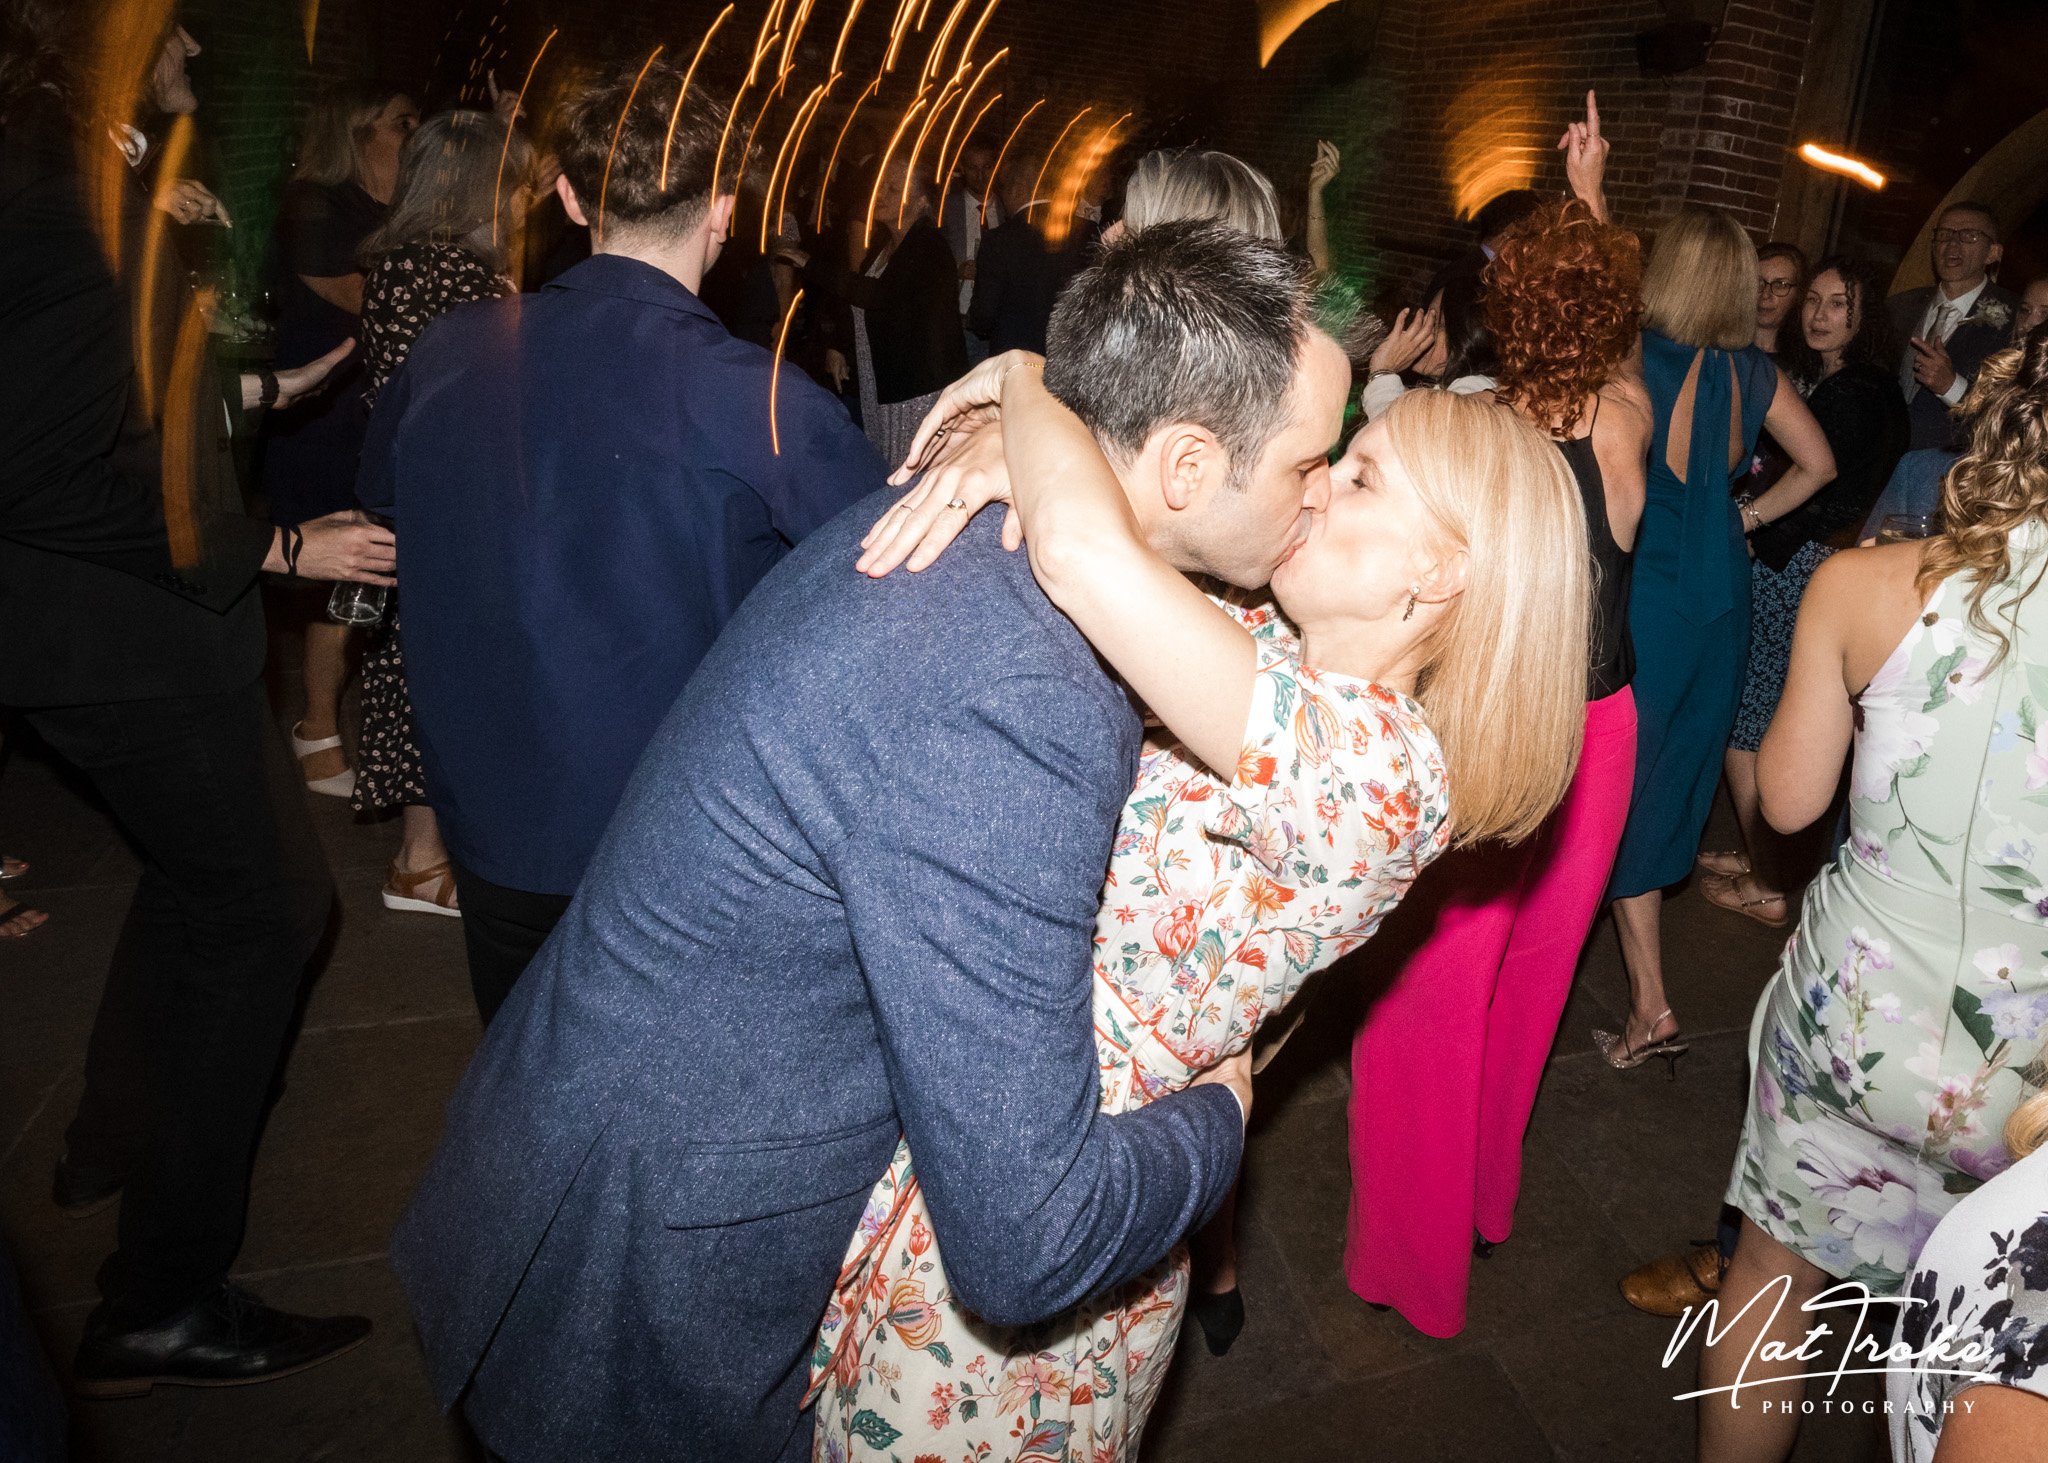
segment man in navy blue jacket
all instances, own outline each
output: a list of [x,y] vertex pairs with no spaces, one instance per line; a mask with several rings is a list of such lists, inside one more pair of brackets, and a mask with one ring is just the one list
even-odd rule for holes
[[[711,186],[724,112],[703,89],[668,128],[681,74],[657,61],[632,92],[636,70],[585,89],[566,109],[558,191],[568,214],[592,226],[594,254],[535,294],[476,304],[435,321],[380,398],[365,451],[360,497],[399,521],[404,649],[427,785],[455,866],[473,986],[486,1023],[569,902],[631,771],[663,716],[739,602],[794,543],[875,487],[885,469],[839,403],[798,370],[731,336],[696,293],[732,222],[734,199]],[[728,147],[719,189],[731,187],[739,159]]]
[[[1116,821],[1133,782],[1141,723],[1121,689],[983,518],[930,570],[873,583],[853,571],[860,537],[889,499],[880,492],[812,536],[762,582],[707,656],[643,758],[574,903],[487,1035],[450,1106],[447,1134],[392,1244],[441,1400],[463,1408],[488,1447],[514,1463],[593,1459],[749,1463],[808,1458],[810,1416],[799,1409],[813,1337],[867,1193],[906,1134],[956,1296],[991,1323],[1027,1324],[1141,1273],[1214,1209],[1236,1176],[1248,1088],[1203,1084],[1126,1115],[1101,1115],[1090,997],[1095,915]],[[1064,298],[1046,379],[1104,442],[1148,540],[1178,566],[1254,586],[1301,540],[1317,475],[1274,437],[1289,421],[1338,419],[1347,377],[1340,351],[1312,322],[1309,274],[1282,250],[1219,226],[1170,224],[1110,249]]]

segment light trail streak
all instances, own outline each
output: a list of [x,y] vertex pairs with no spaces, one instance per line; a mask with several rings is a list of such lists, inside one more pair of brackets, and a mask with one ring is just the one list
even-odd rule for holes
[[737,164],[733,193],[736,199],[742,189],[745,177],[755,156],[754,151],[755,138],[768,112],[783,89],[785,79],[779,78],[767,93],[766,98],[749,131]]
[[962,51],[963,60],[971,59],[976,45],[983,31],[1001,0],[990,0],[981,16],[969,34]]
[[769,397],[769,411],[773,455],[780,456],[779,427],[777,416],[780,374],[788,337],[795,313],[804,296],[804,290],[800,287],[796,292],[783,318],[778,335],[771,372],[771,383]]
[[[1006,46],[985,63],[964,92],[943,140],[935,170],[935,182],[940,174],[951,174],[947,161],[950,155],[956,162],[958,155],[953,148],[953,141],[960,122],[974,93],[996,64],[1009,53]],[[982,113],[976,113],[977,122]]]
[[943,227],[945,206],[954,170],[975,130],[984,116],[1004,94],[997,91],[984,103],[963,136],[960,148],[953,153],[952,164],[946,168],[942,179],[939,184],[939,207],[936,222]]
[[1081,108],[1057,136],[1049,149],[1033,184],[1027,204],[1027,212],[1039,199],[1039,191],[1046,173],[1049,168],[1058,149],[1072,129],[1093,109],[1092,105]]
[[875,181],[871,188],[862,239],[863,252],[871,246],[873,220],[879,197],[879,191],[885,179],[890,160],[898,143],[911,122],[926,104],[927,97],[921,92],[907,109],[898,124],[877,166]]
[[839,72],[843,52],[849,33],[862,7],[863,0],[852,0],[837,39],[828,71],[834,74]]
[[777,79],[785,78],[793,66],[794,48],[810,16],[815,0],[802,0],[783,43],[783,53]]
[[757,33],[756,47],[742,87],[742,91],[753,86],[757,80],[760,64],[781,34],[780,30],[771,32],[787,0],[772,0]]
[[[156,420],[159,403],[159,384],[156,378],[155,333],[156,299],[170,215],[155,206],[148,208],[139,263],[140,275],[136,329],[138,346],[135,352],[140,390],[147,418]],[[181,176],[194,139],[194,123],[191,113],[176,115],[161,150],[158,177],[167,187]]]
[[606,194],[608,190],[608,183],[618,141],[642,80],[664,48],[658,44],[638,73],[619,116],[607,155],[606,165],[602,176],[596,216],[593,220],[592,236],[594,245],[602,242]]
[[1863,161],[1849,155],[1838,153],[1808,141],[1798,149],[1798,155],[1808,164],[1821,170],[1848,177],[1873,190],[1882,190],[1886,185],[1886,177]]
[[911,182],[915,175],[917,162],[923,147],[945,107],[954,83],[949,82],[941,90],[922,127],[905,166],[903,186],[895,228],[901,230],[911,190]]
[[920,75],[921,82],[936,78],[946,47],[963,12],[968,0],[956,0],[937,36]]
[[1047,243],[1055,249],[1062,247],[1071,234],[1081,198],[1087,183],[1109,154],[1114,136],[1133,113],[1127,112],[1097,133],[1086,149],[1075,154],[1055,194],[1047,224]]
[[508,118],[494,185],[492,241],[494,249],[498,242],[502,180],[512,138],[525,96],[542,57],[559,31],[551,28],[530,65],[517,95],[514,112]]
[[734,4],[728,3],[703,36],[682,81],[671,115],[664,141],[659,187],[659,191],[666,193],[673,137],[683,103],[693,79],[714,35],[735,8]]
[[996,194],[995,184],[1008,151],[1024,127],[1039,108],[1045,104],[1045,98],[1040,98],[1031,105],[1013,126],[998,154],[996,161],[991,170],[989,182],[983,197],[979,214],[979,222],[985,226],[988,200]]
[[[815,87],[800,106],[778,151],[764,196],[761,227],[761,253],[767,253],[771,213],[774,209],[777,182],[783,175],[783,166],[786,158],[794,171],[794,158],[791,153],[792,141],[799,138],[799,129],[806,134],[811,121],[832,86],[839,78],[835,75],[826,83]],[[799,151],[802,143],[796,142]]]
[[891,37],[881,69],[884,73],[893,72],[900,47],[909,27],[909,22],[919,0],[903,0],[891,27]]
[[879,75],[875,80],[871,81],[854,103],[836,138],[820,188],[815,227],[823,229],[827,197],[843,143],[863,103],[876,92],[880,83]]

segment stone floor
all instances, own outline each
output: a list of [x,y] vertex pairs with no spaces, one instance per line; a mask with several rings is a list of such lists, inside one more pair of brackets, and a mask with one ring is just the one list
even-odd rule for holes
[[[1345,1197],[1343,1021],[1312,1023],[1263,1079],[1244,1189],[1242,1252],[1250,1324],[1230,1356],[1214,1360],[1188,1337],[1146,1453],[1152,1463],[1204,1460],[1660,1460],[1692,1457],[1693,1407],[1670,1399],[1694,1385],[1692,1354],[1662,1366],[1672,1324],[1631,1312],[1614,1287],[1624,1270],[1680,1241],[1710,1233],[1743,1108],[1744,1028],[1777,951],[1771,933],[1713,909],[1688,892],[1667,906],[1672,994],[1693,1040],[1674,1082],[1659,1067],[1615,1074],[1590,1051],[1588,1028],[1617,1021],[1625,990],[1611,927],[1596,931],[1535,1113],[1516,1234],[1474,1270],[1470,1325],[1456,1340],[1434,1340],[1352,1296],[1339,1274]],[[434,1409],[386,1252],[387,1237],[440,1130],[442,1105],[478,1037],[456,921],[383,911],[377,894],[397,826],[356,824],[334,799],[315,798],[317,819],[341,888],[343,911],[256,1165],[248,1235],[237,1274],[290,1308],[369,1312],[377,1329],[367,1346],[318,1370],[262,1387],[212,1392],[170,1388],[138,1401],[73,1404],[77,1457],[114,1463],[434,1463],[471,1458],[466,1440]],[[137,864],[109,823],[30,746],[16,747],[0,783],[5,849],[35,863],[22,893],[53,916],[30,940],[0,944],[0,1225],[60,1373],[93,1300],[93,1270],[114,1238],[114,1213],[69,1223],[49,1206],[47,1180],[79,1088],[82,1053],[104,968]],[[1832,1417],[1809,1419],[1797,1457],[1805,1463],[1884,1457],[1875,1423]]]

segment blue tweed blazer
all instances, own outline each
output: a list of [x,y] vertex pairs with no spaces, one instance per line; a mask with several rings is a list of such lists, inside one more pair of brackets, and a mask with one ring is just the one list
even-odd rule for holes
[[545,1460],[794,1460],[808,1457],[810,1417],[798,1411],[812,1338],[868,1190],[907,1133],[955,1292],[991,1322],[1029,1323],[1142,1272],[1212,1211],[1236,1175],[1242,1140],[1237,1102],[1222,1087],[1199,1087],[1123,1116],[1100,1115],[1090,997],[1093,927],[1115,822],[1133,782],[1141,726],[1128,701],[984,515],[934,569],[874,583],[853,573],[857,539],[889,499],[877,494],[813,534],[754,590],[703,662],[642,760],[571,909],[494,1023],[449,1107],[447,1133],[392,1246],[443,1405],[459,1399],[487,1445],[515,1463]]

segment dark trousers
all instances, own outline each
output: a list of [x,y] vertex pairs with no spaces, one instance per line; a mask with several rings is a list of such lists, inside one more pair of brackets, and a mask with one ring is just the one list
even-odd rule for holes
[[526,968],[568,908],[573,896],[518,890],[495,884],[469,872],[457,862],[454,867],[473,995],[484,1024],[488,1026]]
[[307,811],[298,769],[272,719],[260,680],[232,693],[28,711],[27,717],[51,748],[88,777],[140,854],[143,870],[115,949],[87,1053],[84,1096],[65,1140],[72,1163],[125,1181],[116,1248],[98,1277],[111,1318],[124,1325],[146,1325],[201,1299],[224,1278],[243,1238],[250,1167],[275,1078],[285,1056],[308,961],[322,939],[334,902],[334,886]]

